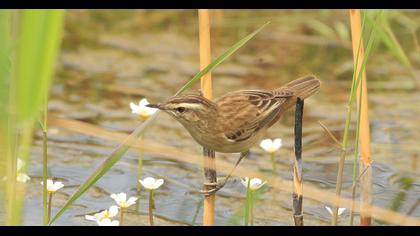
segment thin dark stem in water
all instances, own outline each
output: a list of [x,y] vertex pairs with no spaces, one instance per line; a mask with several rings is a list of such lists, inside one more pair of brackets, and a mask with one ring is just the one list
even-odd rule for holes
[[153,193],[154,193],[153,190],[150,190],[149,193],[149,221],[151,226],[153,226],[154,225],[153,220]]
[[302,171],[302,136],[303,122],[304,100],[297,98],[296,104],[295,111],[294,144],[295,160],[292,173],[293,177],[293,192],[292,196],[293,208],[293,217],[295,226],[304,226],[303,219],[303,194]]
[[53,194],[51,191],[49,194],[48,209],[48,221],[49,223],[51,219],[51,215],[52,201]]

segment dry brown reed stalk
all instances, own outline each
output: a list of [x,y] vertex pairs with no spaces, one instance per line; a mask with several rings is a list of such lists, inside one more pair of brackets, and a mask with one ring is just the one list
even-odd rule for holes
[[[199,34],[200,56],[200,70],[202,70],[206,67],[211,63],[210,28],[209,9],[198,9],[199,25]],[[215,155],[215,151],[203,148],[203,156],[204,160],[203,164],[205,177],[204,188],[205,191],[209,191],[217,187],[217,182],[216,168]],[[203,213],[203,226],[210,226],[214,225],[215,201],[215,193],[205,195]],[[201,91],[203,96],[211,100],[212,98],[212,87],[211,74],[210,72],[201,77]]]
[[[359,140],[360,152],[359,171],[360,173],[366,169],[363,175],[360,176],[359,184],[360,186],[360,200],[361,204],[360,215],[360,225],[371,225],[371,210],[369,206],[372,204],[372,177],[370,141],[370,134],[368,110],[368,99],[366,75],[365,70],[363,70],[362,79],[357,88],[357,94],[361,96],[356,96],[357,100],[358,108],[360,111],[360,124],[359,131],[360,129]],[[359,63],[355,65],[357,69],[357,73],[359,75],[362,65],[364,54],[363,40],[360,40],[362,34],[361,23],[361,13],[360,9],[353,9],[349,11],[350,17],[354,63]],[[360,59],[356,60],[358,54],[359,43],[361,43],[360,47],[359,58]]]
[[[59,118],[49,115],[49,124],[58,127],[71,131],[119,143],[123,140],[132,139],[129,134],[118,132],[110,131],[88,123],[80,121]],[[200,161],[201,156],[193,153],[186,149],[181,149],[147,140],[137,140],[128,142],[131,147],[137,148],[144,147],[144,150],[153,155],[161,156],[176,161],[198,165],[202,165]],[[372,217],[387,222],[398,225],[416,225],[420,226],[420,219],[418,218],[407,216],[397,212],[383,208],[370,205],[372,212]],[[266,180],[273,188],[290,194],[294,191],[289,187],[294,183],[291,181],[272,177],[242,166],[238,166],[234,171],[239,175],[245,176],[250,175]],[[308,183],[305,187],[305,197],[309,199],[333,205],[337,200],[336,195],[332,192],[312,186]],[[219,160],[217,164],[218,171],[225,173],[229,173],[232,164],[223,160]],[[353,201],[348,198],[340,198],[340,206],[350,208]],[[355,212],[360,213],[359,204],[355,202]]]

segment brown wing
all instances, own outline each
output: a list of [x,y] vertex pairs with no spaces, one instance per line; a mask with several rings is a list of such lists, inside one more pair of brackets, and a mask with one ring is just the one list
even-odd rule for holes
[[285,88],[283,93],[278,92],[274,94],[268,91],[256,90],[243,90],[229,93],[215,101],[220,109],[220,114],[224,115],[225,124],[222,131],[226,137],[228,139],[233,142],[239,142],[249,138],[260,129],[268,125],[276,118],[277,114],[281,111],[283,103],[287,101],[287,97],[293,96],[293,92],[289,91]]

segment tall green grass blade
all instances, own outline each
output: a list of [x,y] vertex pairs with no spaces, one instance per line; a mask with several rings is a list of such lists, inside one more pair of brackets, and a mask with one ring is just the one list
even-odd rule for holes
[[[409,71],[414,80],[415,80],[416,84],[420,84],[420,81],[418,81],[414,72],[414,68],[410,60],[399,42],[392,29],[389,22],[388,18],[386,14],[382,14],[381,18],[380,19],[380,23],[377,31],[378,35],[381,40],[390,51]],[[368,18],[368,20],[369,24],[373,24],[373,23],[372,19]]]
[[[29,154],[30,147],[32,142],[34,125],[40,114],[40,111],[45,103],[54,70],[54,66],[57,56],[61,40],[61,33],[64,20],[64,10],[21,10],[16,15],[16,37],[15,42],[13,66],[12,65],[11,95],[13,102],[13,107],[16,111],[17,129],[21,130],[19,137],[19,151],[18,155],[26,164]],[[8,213],[9,224],[18,225],[21,223],[25,186],[21,184],[17,184],[18,190],[12,197],[10,210]]]
[[64,10],[23,10],[20,17],[19,38],[16,55],[16,100],[18,120],[23,122],[32,121],[38,117],[40,109],[51,82],[54,65],[61,40],[61,32],[64,20]]
[[0,224],[4,225],[9,223],[8,217],[9,218],[8,212],[12,211],[12,205],[9,199],[15,194],[15,180],[12,176],[16,176],[16,160],[13,153],[14,151],[14,122],[13,113],[11,110],[11,102],[10,98],[11,84],[11,45],[12,39],[11,30],[12,10],[0,10],[0,115],[0,178],[6,177],[7,179],[11,179],[11,181],[0,181],[0,203],[1,211],[6,213],[7,219],[1,218]]
[[[136,128],[123,142],[119,144],[105,161],[98,167],[95,170],[88,178],[76,191],[71,197],[51,220],[50,224],[54,223],[64,212],[67,209],[86,191],[94,184],[119,160],[126,153],[129,148],[131,143],[135,141],[144,131],[146,127],[154,121],[159,113],[160,112],[156,112],[153,116]],[[175,93],[175,96],[180,94],[190,88],[204,75],[212,70],[224,61],[235,52],[251,39],[266,26],[270,22],[267,22],[255,31],[242,39],[235,44],[229,48],[224,52],[205,68],[198,73],[180,89]]]

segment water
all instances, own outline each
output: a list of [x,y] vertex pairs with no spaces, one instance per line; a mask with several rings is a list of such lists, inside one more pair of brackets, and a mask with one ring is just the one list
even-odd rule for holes
[[[87,17],[88,11],[69,11],[66,31],[72,33],[65,41],[59,64],[59,69],[53,86],[49,108],[50,112],[59,117],[81,120],[108,130],[128,133],[141,123],[131,113],[128,103],[137,101],[144,96],[151,102],[158,102],[170,96],[198,71],[198,42],[195,34],[195,15],[188,11],[185,16],[176,11],[168,11],[164,14],[175,17],[177,21],[191,23],[188,29],[166,26],[159,28],[152,23],[135,31],[135,25],[142,13],[121,13],[125,18],[116,22],[110,30],[96,29],[91,32],[84,26],[102,26],[100,20]],[[305,74],[317,74],[323,83],[320,93],[306,101],[304,114],[303,144],[304,182],[334,193],[338,159],[340,152],[316,121],[321,120],[337,137],[341,138],[344,125],[351,72],[344,70],[333,75],[330,70],[337,65],[351,62],[351,52],[339,47],[330,52],[323,47],[290,42],[284,45],[284,38],[274,39],[270,38],[282,24],[280,18],[278,22],[273,24],[214,71],[214,96],[217,97],[227,92],[247,88],[272,89]],[[420,197],[419,159],[415,157],[419,151],[418,142],[420,121],[412,118],[420,116],[418,94],[404,87],[411,82],[401,71],[390,75],[384,74],[390,67],[376,59],[371,65],[376,69],[367,73],[369,78],[381,76],[381,80],[374,79],[369,93],[373,164],[373,195],[374,205],[407,213]],[[143,176],[163,177],[166,183],[155,193],[156,206],[155,225],[202,225],[202,196],[195,192],[201,188],[203,179],[201,167],[145,153]],[[111,152],[117,144],[50,125],[49,136],[49,175],[63,182],[67,186],[55,195],[53,201],[53,215],[66,202],[76,189]],[[125,191],[129,196],[136,195],[137,158],[140,154],[133,149],[128,152],[112,169],[81,197],[56,221],[55,225],[96,225],[84,219],[84,214],[93,214],[115,203],[108,195]],[[27,183],[24,225],[38,225],[42,223],[42,189],[40,183],[42,176],[42,135],[38,129],[31,155],[28,172],[32,179]],[[269,184],[256,206],[255,225],[293,225],[290,194],[270,188]],[[200,154],[200,148],[192,139],[183,127],[166,114],[161,114],[145,135],[146,139],[172,146],[186,148]],[[217,194],[216,225],[237,223],[235,216],[242,210],[245,194],[245,190],[238,179],[234,178]],[[291,166],[293,162],[293,112],[288,112],[281,121],[270,129],[266,136],[272,138],[282,137],[284,144],[276,156],[279,178],[292,179]],[[306,225],[328,225],[331,217],[324,207],[325,203],[304,199],[304,216]],[[212,52],[216,55],[243,36],[241,30],[247,33],[251,31],[244,27],[223,37],[223,28],[214,27],[215,45]],[[147,210],[147,192],[141,191],[139,211],[131,207],[125,218],[125,225],[148,225]],[[266,172],[271,170],[270,158],[256,145],[251,151],[251,156],[240,164],[245,167]],[[343,196],[351,197],[353,155],[348,155],[344,171]],[[399,88],[387,89],[383,84],[395,81],[398,76],[405,77]],[[234,163],[238,155],[216,154],[218,158]],[[344,54],[346,59],[340,58],[329,67],[320,63],[319,56],[327,64],[332,62],[336,54]],[[349,215],[347,210],[340,218],[339,224],[347,224]],[[420,207],[411,212],[411,216],[420,217]],[[225,28],[236,21],[226,19]],[[334,13],[345,19],[345,14]],[[271,11],[267,11],[268,18],[273,15]],[[118,30],[117,24],[122,24],[122,29]],[[373,224],[385,224],[375,220]],[[133,30],[128,32],[120,32],[126,29]]]

